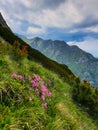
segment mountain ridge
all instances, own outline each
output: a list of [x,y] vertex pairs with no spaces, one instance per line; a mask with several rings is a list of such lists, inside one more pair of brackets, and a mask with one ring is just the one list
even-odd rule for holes
[[36,37],[32,39],[28,39],[30,40],[28,43],[31,47],[36,49],[38,50],[48,57],[58,62],[58,63],[65,64],[68,66],[75,75],[80,77],[82,79],[80,80],[85,80],[85,79],[89,81],[92,85],[97,86],[98,86],[98,82],[97,78],[98,72],[98,59],[96,58],[91,54],[81,49],[77,46],[76,45],[70,46],[64,41],[56,40],[44,40],[41,38]]

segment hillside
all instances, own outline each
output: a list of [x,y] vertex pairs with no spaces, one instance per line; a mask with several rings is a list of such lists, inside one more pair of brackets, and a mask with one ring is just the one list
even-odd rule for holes
[[28,49],[28,59],[33,60],[34,60],[40,63],[45,67],[57,73],[58,73],[67,80],[69,76],[69,75],[73,74],[68,68],[66,65],[62,64],[60,64],[54,61],[49,59],[49,58],[45,56],[40,52],[35,49],[32,48],[19,38],[12,33],[11,31],[6,28],[1,27],[0,30],[0,36],[2,37],[12,45],[14,44],[14,42],[18,40],[21,44],[20,47],[20,49],[22,45],[26,45]]
[[0,129],[5,130],[50,130],[90,130],[90,129],[94,130],[98,130],[98,88],[94,88],[88,81],[81,82],[79,78],[74,76],[72,72],[68,68],[66,65],[58,63],[48,58],[35,49],[33,49],[19,38],[13,34],[11,30],[6,27],[0,26],[0,111]]
[[[97,86],[98,86],[98,59],[95,58],[90,54],[82,50],[76,46],[70,46],[66,43],[64,41],[54,40],[56,41],[48,40],[44,40],[40,38],[36,37],[37,38],[31,39],[25,41],[29,43],[32,48],[34,48],[38,50],[48,57],[58,62],[58,63],[65,64],[66,64],[75,75],[80,77],[82,79],[80,80],[85,80],[85,79],[89,81],[92,85]],[[22,37],[24,41],[26,38],[25,39]]]
[[[35,129],[36,130],[69,130],[96,130],[98,129],[98,125],[95,121],[90,118],[86,112],[84,112],[82,108],[74,103],[71,93],[72,87],[65,82],[57,75],[53,72],[50,71],[46,69],[40,64],[37,62],[28,60],[27,58],[27,54],[20,56],[20,55],[16,53],[18,49],[14,50],[14,46],[11,46],[7,41],[6,43],[4,39],[0,38],[0,111],[1,109],[0,116],[0,129],[5,130],[31,130]],[[45,84],[44,85],[51,94],[48,96],[46,95],[44,100],[41,96],[41,84]],[[38,83],[37,89],[33,86],[37,86],[33,84],[32,84],[34,80]],[[33,80],[31,83],[31,78]]]

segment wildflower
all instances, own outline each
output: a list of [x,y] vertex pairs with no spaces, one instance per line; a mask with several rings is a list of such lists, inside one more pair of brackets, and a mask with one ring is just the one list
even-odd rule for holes
[[39,75],[34,74],[34,75],[31,77],[37,81],[40,81],[41,79]]
[[40,94],[39,91],[36,91],[36,94],[39,95]]
[[[29,81],[29,82],[33,87],[33,92],[35,92],[38,96],[39,94],[40,99],[43,101],[45,101],[47,97],[50,97],[51,96],[51,92],[49,91],[47,87],[44,83],[42,79],[41,79],[39,75],[34,74],[31,78],[31,76],[29,76],[25,79]],[[16,78],[21,80],[22,78],[23,80],[23,76],[22,75],[18,75],[15,73],[14,72],[11,76],[12,78]],[[27,89],[31,91],[32,91],[32,88],[28,86],[27,85]],[[47,103],[43,104],[43,107],[46,108],[47,108]],[[32,99],[30,96],[28,100],[31,101],[32,101]]]
[[42,93],[43,92],[46,92],[47,91],[46,86],[43,85],[41,88]]
[[34,80],[31,81],[33,87],[38,87],[39,84]]
[[43,100],[45,100],[45,96],[43,95],[41,95],[41,100],[45,101]]
[[19,79],[23,79],[23,76],[22,75],[18,75],[17,78]]
[[49,96],[51,96],[51,92],[49,90],[47,93],[47,96],[51,97]]
[[15,73],[14,73],[10,76],[13,78],[17,78],[17,74]]
[[47,108],[47,103],[43,103],[42,105],[46,110]]
[[50,97],[51,96],[51,92],[47,89],[47,87],[43,85],[41,88],[41,91],[42,95]]
[[41,92],[41,94],[45,96],[47,94],[45,92]]
[[27,54],[28,53],[27,48],[27,46],[25,45],[23,45],[21,50],[20,53],[22,55]]

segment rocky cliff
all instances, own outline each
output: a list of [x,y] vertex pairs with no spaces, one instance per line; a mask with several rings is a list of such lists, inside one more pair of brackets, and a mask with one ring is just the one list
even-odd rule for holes
[[2,15],[0,11],[0,27],[2,27],[10,29],[7,24]]

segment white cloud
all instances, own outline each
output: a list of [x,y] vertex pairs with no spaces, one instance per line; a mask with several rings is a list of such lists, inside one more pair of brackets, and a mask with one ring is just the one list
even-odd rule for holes
[[[21,20],[21,22],[26,20],[30,23],[32,24],[36,24],[42,27],[43,28],[53,27],[60,28],[66,30],[68,31],[66,32],[77,32],[82,30],[85,32],[89,31],[94,32],[98,32],[97,27],[98,29],[98,26],[96,25],[86,27],[76,28],[76,25],[81,25],[83,22],[84,20],[87,24],[89,20],[92,19],[98,20],[98,1],[96,0],[73,0],[65,0],[65,3],[64,0],[55,0],[56,3],[54,5],[54,0],[45,0],[18,0],[20,1],[14,0],[1,0],[0,3],[0,9],[3,13],[7,22],[12,29],[17,30],[19,29],[19,32],[21,29],[19,23],[20,21],[18,20]],[[40,31],[36,31],[34,32],[38,32]],[[50,1],[50,5],[49,3]],[[58,1],[58,5],[57,3]],[[13,20],[13,24],[12,22]]]
[[93,38],[91,37],[87,37],[83,40],[85,41],[78,42],[72,41],[74,42],[68,42],[69,45],[76,45],[80,48],[86,51],[87,52],[91,53],[93,56],[98,57],[98,39]]
[[[82,1],[78,0],[74,0],[74,4],[78,10],[80,13],[81,11],[81,13],[84,17],[91,16],[91,18],[92,20],[92,17],[96,17],[96,15],[98,19],[98,12],[97,14],[98,8],[97,9],[98,5],[98,1],[96,0],[80,0]],[[71,0],[70,0],[71,2],[73,1]]]
[[94,26],[87,28],[87,31],[98,33],[98,25]]
[[69,30],[70,33],[83,32],[89,32],[98,33],[98,25],[96,25],[89,27],[77,28],[76,28]]
[[[98,33],[98,23],[97,25],[98,17],[98,0],[64,0],[55,0],[56,3],[51,3],[55,1],[53,0],[18,0],[1,0],[0,3],[0,10],[8,24],[14,32],[18,32],[22,34],[33,35],[31,36],[42,34],[46,35],[47,32],[46,31],[49,27],[54,28],[58,28],[62,30],[62,29],[67,31],[64,32],[68,33],[85,32],[89,32]],[[82,49],[93,54],[93,55],[98,57],[98,39],[87,37],[83,40],[85,41],[77,42],[69,42],[70,45],[74,45],[73,44],[77,45]],[[26,21],[31,24],[26,29],[28,31],[23,32],[21,28],[21,26],[23,23],[23,21]],[[33,25],[35,24],[42,28],[30,26]],[[49,3],[50,1],[50,5]]]
[[[59,27],[66,28],[71,27],[75,24],[79,23],[83,21],[83,19],[89,15],[94,15],[92,16],[98,17],[98,11],[96,7],[97,4],[98,6],[98,2],[95,0],[89,0],[83,1],[85,0],[80,1],[76,0],[73,2],[72,0],[66,1],[64,2],[66,3],[59,4],[61,5],[56,7],[58,8],[53,9],[45,8],[43,5],[44,0],[41,1],[37,0],[19,0],[21,1],[13,0],[6,0],[1,0],[1,6],[3,5],[5,7],[4,9],[2,6],[1,9],[6,10],[5,8],[8,8],[7,14],[12,14],[12,19],[14,15],[14,17],[17,17],[23,20],[27,20],[32,23],[36,23],[40,25],[42,25],[48,27],[48,26],[55,27]],[[8,3],[8,4],[5,5],[5,3]],[[24,7],[21,6],[23,5]]]
[[41,11],[36,11],[36,13],[31,10],[27,11],[22,18],[25,19],[23,18],[27,17],[29,22],[32,23],[39,24],[37,25],[43,26],[47,28],[48,27],[52,27],[63,28],[67,29],[71,27],[75,24],[81,22],[83,20],[83,16],[79,14],[79,12],[77,8],[75,8],[74,4],[70,2],[66,2],[62,4],[59,7],[54,9],[55,10],[51,9],[44,9],[42,10],[38,9]]
[[29,34],[40,34],[45,33],[45,29],[43,28],[30,27],[28,27],[27,32]]
[[21,0],[18,2],[27,8],[32,8],[30,7],[34,8],[36,5],[34,1],[33,1],[32,5],[30,0]]

